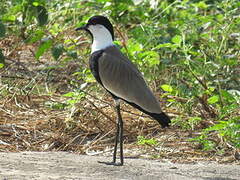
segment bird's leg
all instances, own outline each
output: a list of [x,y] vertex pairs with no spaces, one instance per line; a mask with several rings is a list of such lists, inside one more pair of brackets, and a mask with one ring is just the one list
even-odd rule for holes
[[[117,148],[119,139],[119,122],[117,119],[117,128],[115,138],[115,142],[113,156],[113,163],[117,162],[116,161]],[[118,114],[118,109],[117,111],[118,107],[120,107],[120,106],[119,102],[118,104],[116,103],[115,109],[116,107],[116,111]]]
[[[98,163],[103,163],[107,165],[112,165],[119,166],[123,165],[123,123],[120,111],[120,100],[116,99],[115,100],[115,107],[117,115],[117,128],[116,132],[115,143],[113,155],[113,161],[111,162],[100,162]],[[120,144],[120,163],[116,163],[117,147],[119,142]]]
[[[118,127],[117,129],[118,137],[116,137],[116,139],[119,138],[120,148],[120,164],[118,165],[123,165],[123,123],[120,111],[120,104],[119,102],[116,106],[117,115],[118,117],[117,116],[118,120],[118,124],[117,122]],[[116,146],[116,141],[115,144]],[[116,156],[116,154],[114,155]],[[114,158],[116,159],[116,157]]]
[[[123,123],[120,111],[120,100],[115,100],[115,107],[117,115],[117,130],[116,132],[115,143],[113,157],[113,163],[115,163],[115,165],[123,165]],[[116,159],[117,149],[118,141],[120,144],[120,163],[118,164],[116,164]]]

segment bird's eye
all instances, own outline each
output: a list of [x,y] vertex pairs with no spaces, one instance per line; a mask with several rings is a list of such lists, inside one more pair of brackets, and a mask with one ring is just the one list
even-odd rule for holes
[[96,25],[98,23],[95,21],[91,21],[91,25]]

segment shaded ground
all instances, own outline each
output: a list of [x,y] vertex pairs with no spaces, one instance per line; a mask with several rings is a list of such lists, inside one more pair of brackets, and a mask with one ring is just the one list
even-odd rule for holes
[[154,160],[138,159],[125,159],[125,165],[121,167],[103,165],[96,161],[101,161],[110,160],[110,157],[89,156],[63,152],[24,152],[20,153],[0,153],[0,175],[1,179],[9,180],[16,179],[20,180],[23,179],[45,179],[90,179],[156,179],[160,180],[175,179],[179,179],[183,180],[188,179],[221,180],[227,180],[240,179],[240,165],[224,165],[213,163],[202,162],[195,164],[184,164],[165,162],[165,163]]

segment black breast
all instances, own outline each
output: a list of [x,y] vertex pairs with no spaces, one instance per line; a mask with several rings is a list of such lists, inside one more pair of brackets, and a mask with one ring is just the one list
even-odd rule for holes
[[97,51],[92,54],[91,55],[89,61],[89,63],[90,69],[93,75],[99,84],[100,83],[103,87],[103,85],[100,78],[99,74],[98,61],[104,51],[105,50],[100,50],[98,51]]

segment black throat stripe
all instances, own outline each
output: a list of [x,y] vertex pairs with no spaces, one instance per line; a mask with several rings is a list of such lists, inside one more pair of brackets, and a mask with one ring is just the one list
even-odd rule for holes
[[99,75],[99,70],[98,61],[99,59],[102,55],[104,51],[105,50],[100,50],[98,51],[97,51],[92,54],[91,55],[89,61],[89,63],[90,69],[93,75],[97,81],[99,83],[103,86],[102,82]]

